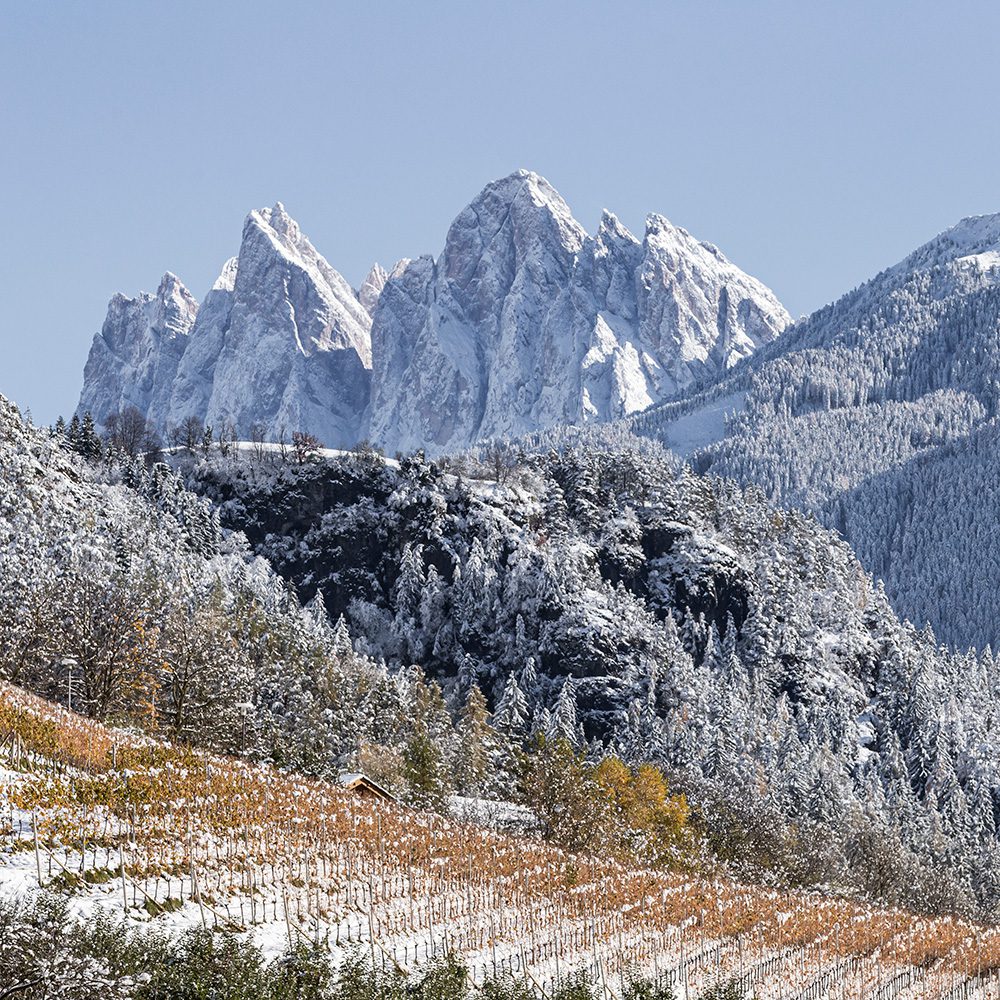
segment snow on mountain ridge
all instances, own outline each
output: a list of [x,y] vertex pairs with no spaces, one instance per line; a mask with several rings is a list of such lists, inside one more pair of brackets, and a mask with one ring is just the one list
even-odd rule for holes
[[258,423],[272,440],[289,437],[293,430],[307,428],[330,447],[350,446],[358,440],[368,400],[371,355],[370,318],[347,282],[315,249],[279,202],[272,208],[252,211],[246,221],[231,294],[224,292],[211,316],[192,330],[188,355],[179,375],[201,391],[189,396],[173,395],[169,422],[176,425],[192,414],[219,428],[227,423],[246,429]]
[[610,211],[603,211],[596,236],[589,236],[553,187],[537,174],[521,170],[488,185],[450,227],[441,257],[408,276],[391,308],[376,312],[373,328],[373,379],[372,438],[390,450],[423,447],[435,452],[464,447],[480,438],[513,436],[561,423],[612,419],[640,409],[690,383],[701,370],[724,369],[778,334],[790,319],[771,291],[730,264],[716,248],[699,242],[661,216],[651,215],[641,244]]
[[399,276],[411,262],[408,258],[402,258],[388,271],[377,262],[372,266],[358,290],[357,295],[358,300],[369,314],[373,315],[379,298],[384,287],[389,278]]
[[165,402],[198,312],[198,303],[178,278],[167,271],[154,294],[144,292],[133,298],[117,293],[110,301],[107,316],[100,332],[95,336],[85,369],[79,412],[91,411],[101,419],[128,406],[135,406],[155,421],[165,418]]
[[869,571],[882,579],[896,609],[913,621],[930,622],[939,638],[952,645],[985,647],[1000,641],[995,579],[1000,553],[987,526],[995,521],[996,421],[1000,408],[997,318],[1000,314],[1000,214],[966,218],[840,298],[793,325],[775,342],[730,376],[716,379],[685,397],[635,416],[630,425],[685,455],[696,470],[761,487],[772,501],[812,511],[851,542]]
[[[322,315],[322,323],[310,322],[311,316],[300,317],[295,311],[291,317],[298,349],[305,355],[317,350],[354,349],[370,368],[370,319],[348,283],[316,250],[278,201],[273,208],[251,211],[245,224],[240,260],[247,254],[265,263],[266,248],[270,248],[286,267],[301,272],[307,289],[319,297],[319,302],[309,304]],[[235,287],[239,291],[241,268],[238,263]],[[255,280],[261,275],[253,268],[250,280]],[[300,336],[303,325],[308,332],[305,337]],[[295,276],[290,274],[285,281],[293,281]],[[257,233],[263,245],[257,246]]]
[[372,266],[359,288],[357,296],[360,303],[370,315],[373,311],[383,288],[388,278],[388,273],[377,261]]
[[1000,213],[966,217],[920,246],[886,271],[888,275],[895,277],[936,266],[990,255],[1000,251]]
[[233,257],[228,260],[221,271],[219,276],[213,284],[211,291],[219,290],[232,292],[235,287],[236,276],[238,267],[238,257]]
[[[368,436],[390,450],[461,448],[483,437],[517,435],[557,424],[612,419],[642,408],[689,383],[701,370],[723,369],[778,334],[789,319],[770,291],[732,266],[720,252],[657,215],[650,216],[641,242],[605,210],[595,236],[588,235],[554,187],[533,171],[521,170],[489,183],[450,225],[440,258],[401,259],[390,271],[374,264],[357,292],[318,252],[280,203],[249,212],[238,255],[226,264],[199,311],[195,307],[177,329],[186,334],[148,394],[132,391],[140,377],[135,359],[99,356],[88,368],[79,410],[91,409],[99,420],[128,403],[140,407],[164,434],[191,416],[215,426],[234,425],[245,435],[255,423],[274,439],[303,428],[333,447],[347,447]],[[121,329],[122,339],[145,343],[141,322]]]

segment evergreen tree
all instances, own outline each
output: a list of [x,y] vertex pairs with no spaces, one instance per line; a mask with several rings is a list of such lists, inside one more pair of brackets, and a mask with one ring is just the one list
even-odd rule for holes
[[431,738],[425,725],[418,723],[406,746],[403,756],[407,801],[417,808],[442,812],[444,810],[450,789],[441,751]]
[[474,686],[469,691],[458,721],[458,750],[455,767],[455,778],[458,791],[464,795],[473,796],[482,795],[489,778],[491,767],[491,734],[490,717],[485,698],[480,688]]
[[514,674],[509,674],[505,686],[492,721],[496,728],[503,732],[516,736],[520,736],[527,732],[529,720],[529,708],[527,700],[519,685]]
[[580,733],[577,715],[577,707],[573,681],[571,677],[566,677],[561,686],[546,734],[550,740],[562,739],[573,745],[580,741]]

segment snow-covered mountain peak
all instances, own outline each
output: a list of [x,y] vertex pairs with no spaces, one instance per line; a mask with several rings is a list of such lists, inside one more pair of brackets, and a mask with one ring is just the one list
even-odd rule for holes
[[283,253],[295,256],[318,256],[308,239],[304,237],[299,226],[286,212],[281,202],[277,202],[273,208],[255,209],[249,213],[244,229],[244,245],[256,230],[272,242],[276,249]]
[[648,213],[645,220],[646,234],[651,235],[662,233],[669,233],[680,232],[689,235],[679,227],[675,226],[663,215],[659,213]]
[[1000,213],[967,217],[943,233],[939,239],[946,239],[965,255],[997,249],[1000,245]]
[[230,292],[234,289],[238,267],[238,257],[231,257],[224,265],[218,277],[212,285],[212,291],[226,291]]
[[711,243],[699,240],[683,227],[674,224],[662,214],[652,213],[646,217],[645,238],[647,242],[663,247],[675,247],[687,252],[693,252],[701,256],[706,254],[726,265],[730,263],[718,247]]
[[568,207],[557,190],[541,175],[533,171],[521,168],[502,178],[498,179],[487,185],[484,191],[494,190],[499,193],[506,191],[511,201],[523,190],[538,205],[551,204],[557,212],[569,213]]
[[246,218],[238,259],[228,262],[213,290],[211,305],[190,335],[191,344],[180,367],[170,403],[169,423],[175,426],[192,414],[214,426],[232,425],[246,435],[253,425],[262,425],[273,440],[306,429],[334,448],[354,443],[360,436],[360,425],[368,403],[371,358],[370,317],[347,281],[321,256],[280,202],[269,209],[254,209]]
[[236,269],[235,289],[238,295],[259,300],[267,288],[280,297],[294,297],[297,291],[305,297],[291,313],[295,349],[306,355],[319,351],[347,349],[356,351],[366,367],[370,366],[370,317],[347,281],[318,252],[279,202],[271,209],[256,209],[247,218]]
[[921,246],[888,271],[890,275],[898,276],[954,262],[969,263],[984,267],[995,267],[1000,260],[1000,213],[966,217]]
[[150,326],[161,335],[171,337],[187,335],[195,319],[198,309],[198,302],[177,276],[170,272],[166,272],[161,280],[154,298],[154,304],[150,317]]
[[522,169],[488,184],[452,224],[440,259],[407,269],[400,280],[388,280],[375,315],[371,438],[391,450],[424,447],[438,453],[463,447],[478,439],[516,435],[561,423],[611,419],[642,408],[682,387],[703,371],[724,368],[776,336],[789,320],[773,293],[729,263],[717,250],[655,215],[641,244],[611,212],[603,212],[596,236],[589,237],[556,190],[538,174]]
[[[740,334],[742,346],[734,355],[730,352],[724,368],[762,344],[771,341],[791,322],[791,318],[776,296],[768,287],[733,264],[716,245],[698,239],[682,227],[674,225],[662,215],[653,214],[648,217],[644,242],[646,261],[643,280],[679,282],[697,290],[696,297],[713,301],[721,294],[727,307],[746,321],[745,332],[752,343]],[[737,328],[720,318],[720,333],[733,334]],[[726,341],[729,348],[733,347],[733,341]]]
[[615,214],[605,208],[601,214],[596,237],[597,243],[603,246],[610,242],[628,242],[638,246],[639,242],[631,232],[619,219]]
[[[247,215],[238,256],[228,261],[200,307],[172,274],[164,279],[149,318],[110,325],[131,346],[88,368],[82,400],[125,398],[142,408],[165,435],[191,417],[244,434],[260,424],[273,439],[298,429],[313,432],[330,447],[350,446],[367,436],[391,450],[423,448],[442,453],[488,437],[516,436],[558,424],[613,419],[667,397],[703,373],[727,366],[777,334],[788,318],[773,294],[725,260],[721,253],[655,215],[640,241],[609,211],[603,213],[595,236],[590,237],[546,178],[523,168],[488,184],[452,222],[440,258],[401,259],[391,270],[375,263],[356,291],[320,254],[280,202]],[[178,342],[165,361],[146,347],[147,327]],[[116,298],[115,313],[127,314],[130,300]]]
[[198,302],[174,273],[167,272],[161,280],[155,293],[141,292],[134,298],[117,292],[109,302],[107,318],[99,336],[111,348],[130,350],[137,338],[170,339],[187,335],[197,315]]
[[568,206],[560,194],[544,177],[530,170],[519,170],[512,176],[520,182],[524,191],[529,195],[534,203],[539,206],[547,206],[556,214],[572,217]]
[[200,308],[174,274],[165,275],[156,295],[133,300],[120,295],[113,299],[105,326],[91,350],[79,410],[91,410],[99,421],[124,405],[138,406],[165,438],[190,417],[246,435],[258,424],[272,440],[306,429],[334,448],[353,444],[360,439],[369,399],[371,353],[370,316],[346,280],[320,255],[279,201],[271,208],[257,208],[246,216],[238,256],[227,261]]
[[159,284],[157,294],[162,296],[163,295],[171,294],[176,291],[181,290],[187,294],[187,290],[179,278],[172,272],[168,270],[164,273]]
[[283,204],[279,200],[270,210],[264,209],[259,211],[261,216],[274,231],[293,244],[297,244],[302,238],[301,230],[297,223],[287,212]]
[[[577,252],[586,236],[585,230],[574,218],[568,206],[552,185],[538,174],[525,170],[519,170],[487,185],[454,222],[449,230],[441,260],[447,269],[459,261],[467,268],[482,256],[492,259],[497,242],[510,243],[519,257],[543,251],[546,245],[557,245],[571,253]],[[459,277],[449,270],[449,276]]]
[[389,276],[388,272],[376,261],[372,266],[359,288],[357,296],[360,303],[370,315],[374,312],[374,308]]
[[176,275],[168,271],[161,280],[155,293],[142,292],[133,298],[119,293],[111,298],[102,330],[95,336],[87,362],[78,413],[91,412],[101,423],[111,414],[132,406],[156,420],[164,417],[164,403],[199,310],[198,303]]

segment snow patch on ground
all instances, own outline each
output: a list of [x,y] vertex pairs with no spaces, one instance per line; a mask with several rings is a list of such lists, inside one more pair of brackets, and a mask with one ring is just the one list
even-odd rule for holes
[[745,409],[746,393],[739,391],[712,400],[693,412],[684,414],[665,426],[663,433],[664,444],[681,457],[686,457],[698,450],[722,439],[725,435],[727,419]]
[[977,267],[984,271],[993,269],[1000,268],[1000,250],[990,250],[981,253],[965,256],[958,258],[958,263]]
[[457,820],[508,832],[517,833],[527,833],[538,829],[538,820],[534,813],[525,806],[510,802],[454,795],[449,798],[448,804],[451,814]]

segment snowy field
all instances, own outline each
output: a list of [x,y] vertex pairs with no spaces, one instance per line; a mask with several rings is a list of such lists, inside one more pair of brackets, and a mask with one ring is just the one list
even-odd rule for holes
[[[291,444],[264,442],[236,441],[227,446],[236,450],[244,459],[251,460],[258,456],[265,456],[272,461],[277,458],[291,464],[296,462],[295,451]],[[357,459],[363,456],[375,459],[392,468],[399,468],[399,462],[374,451],[365,453],[351,450],[342,450],[326,448],[318,448],[308,452],[311,457],[332,460]],[[172,446],[161,449],[164,455],[182,456],[186,454],[198,455],[201,450],[200,445],[190,449],[185,446]],[[211,446],[212,454],[217,457],[220,451],[220,446],[216,443]]]

